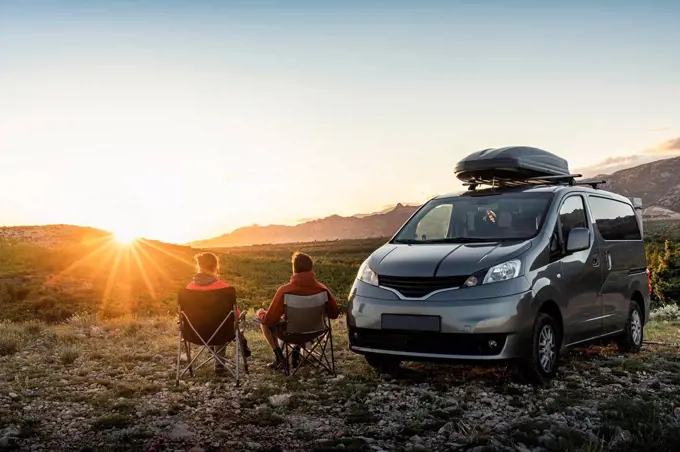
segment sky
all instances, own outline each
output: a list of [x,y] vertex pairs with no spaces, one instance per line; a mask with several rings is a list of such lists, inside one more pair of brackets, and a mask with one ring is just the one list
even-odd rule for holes
[[521,144],[539,147],[567,158],[571,167],[592,174],[680,154],[680,2],[539,1],[268,1],[27,1],[0,2],[0,225],[64,223],[86,225],[177,243],[214,236],[251,224],[293,224],[300,219],[376,211],[388,204],[422,202],[434,195],[460,189],[452,169],[458,160],[471,152],[490,147]]

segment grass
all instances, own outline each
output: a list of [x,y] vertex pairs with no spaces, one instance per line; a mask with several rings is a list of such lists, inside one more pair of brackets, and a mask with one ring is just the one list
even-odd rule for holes
[[[450,422],[455,442],[470,447],[492,447],[498,436],[489,425],[466,416],[475,410],[487,411],[476,391],[481,390],[506,400],[507,407],[526,412],[530,403],[547,415],[573,412],[574,407],[595,407],[604,421],[595,433],[600,441],[567,427],[558,427],[543,419],[519,422],[510,413],[506,418],[510,429],[506,441],[553,450],[575,450],[604,451],[626,430],[630,441],[628,450],[640,450],[646,444],[653,450],[675,450],[680,440],[671,428],[674,407],[680,406],[680,381],[671,380],[680,368],[676,347],[662,346],[647,347],[640,355],[613,356],[609,347],[595,347],[567,357],[562,375],[551,388],[530,388],[514,383],[511,376],[467,367],[472,377],[459,378],[458,367],[411,363],[406,373],[388,386],[360,357],[346,351],[346,329],[341,319],[335,324],[337,370],[344,378],[333,379],[303,369],[298,377],[286,378],[263,367],[270,357],[265,343],[256,330],[246,332],[254,354],[250,361],[251,374],[241,389],[235,389],[230,378],[215,378],[211,367],[200,369],[194,378],[187,377],[179,388],[174,386],[175,324],[172,317],[143,318],[127,316],[112,320],[100,319],[88,321],[85,329],[81,323],[71,321],[55,326],[2,322],[0,332],[12,334],[20,344],[21,353],[0,358],[0,394],[16,393],[19,397],[0,408],[3,425],[26,426],[26,441],[41,441],[55,434],[45,428],[51,418],[62,416],[64,410],[77,410],[72,415],[90,420],[84,425],[93,437],[123,442],[138,450],[162,437],[148,427],[161,419],[183,419],[188,423],[211,424],[202,418],[208,408],[216,412],[238,408],[238,413],[222,419],[230,425],[226,430],[274,432],[286,428],[291,418],[302,419],[293,437],[304,444],[304,450],[363,450],[371,445],[359,438],[374,437],[403,443],[413,437],[436,438],[440,429]],[[653,375],[673,390],[641,390],[632,378],[649,379]],[[329,420],[335,433],[344,432],[342,437],[328,437],[328,441],[318,442],[318,420]],[[378,394],[393,407],[388,412],[376,412],[376,404],[366,403]],[[667,342],[663,332],[674,332],[668,325],[652,323],[648,327]],[[23,410],[31,400],[54,408],[36,412]],[[541,442],[546,428],[558,438],[547,445]],[[604,389],[612,385],[624,385],[625,398],[618,392]],[[56,367],[52,372],[44,368],[51,356]],[[468,398],[451,404],[450,400],[470,392]],[[386,419],[394,426],[387,429],[379,423]],[[593,395],[593,388],[598,388],[600,396]],[[264,443],[257,435],[252,441]]]
[[[334,325],[336,367],[343,378],[332,380],[304,369],[290,380],[264,368],[273,355],[254,324],[248,323],[247,338],[253,353],[250,363],[251,374],[240,389],[234,389],[230,378],[215,378],[211,365],[174,387],[174,361],[177,352],[175,311],[177,290],[191,280],[193,250],[183,247],[141,248],[154,259],[146,261],[146,280],[135,270],[134,257],[121,257],[120,268],[131,265],[130,280],[117,275],[107,293],[107,282],[115,263],[99,256],[69,270],[74,263],[93,251],[93,246],[81,245],[64,249],[41,250],[25,245],[0,244],[0,308],[8,321],[0,321],[0,429],[13,425],[28,433],[27,441],[54,440],[51,447],[59,451],[61,438],[46,426],[66,412],[84,427],[80,434],[98,444],[124,442],[136,451],[146,449],[173,429],[150,427],[161,420],[222,426],[224,430],[249,432],[255,442],[268,445],[273,434],[297,424],[292,438],[303,443],[302,450],[373,450],[367,438],[380,438],[398,449],[412,437],[435,438],[442,427],[452,422],[449,440],[460,444],[492,448],[498,438],[492,427],[467,415],[504,410],[510,430],[503,443],[542,447],[548,450],[677,450],[680,438],[672,431],[674,408],[680,406],[680,360],[677,355],[680,338],[680,322],[673,307],[658,312],[644,330],[647,343],[640,355],[620,356],[614,347],[592,347],[568,355],[559,378],[549,388],[529,388],[515,382],[507,370],[412,363],[394,380],[376,374],[361,357],[347,351],[346,328],[341,318]],[[297,248],[314,256],[317,276],[333,290],[340,305],[344,304],[360,263],[384,241],[378,239],[292,245],[271,245],[220,250],[223,278],[236,287],[240,305],[250,311],[268,304],[277,287],[291,276],[289,257]],[[544,416],[572,413],[579,406],[596,410],[603,423],[595,427],[596,438],[547,423]],[[504,400],[498,409],[480,404],[479,390]],[[544,427],[561,439],[547,445],[540,440]],[[516,417],[522,411],[537,417],[529,422]],[[629,436],[627,445],[616,445],[623,430]],[[392,406],[387,412],[378,411],[381,402]],[[316,430],[325,428],[329,430],[322,436]],[[637,422],[624,418],[629,412]]]
[[661,401],[648,401],[627,397],[618,397],[609,401],[599,408],[604,424],[601,433],[605,438],[613,439],[622,432],[629,432],[630,436],[629,444],[630,450],[663,451],[676,450],[680,444],[680,429],[667,428],[673,413]]
[[122,428],[126,427],[130,425],[131,421],[130,417],[126,414],[114,413],[115,414],[106,415],[99,418],[95,419],[92,425],[93,430],[106,430],[116,428]]
[[59,358],[62,364],[66,365],[70,365],[74,363],[80,356],[80,352],[78,348],[71,346],[66,346],[60,351]]
[[[22,243],[0,242],[0,308],[5,319],[16,321],[38,320],[51,323],[68,322],[88,335],[90,327],[100,318],[111,319],[133,314],[142,316],[170,314],[176,310],[176,292],[190,281],[195,268],[193,257],[197,251],[188,247],[140,241],[135,248],[107,248],[97,241],[75,244],[49,249]],[[222,278],[236,287],[240,306],[251,309],[267,306],[279,286],[289,280],[291,272],[290,256],[296,250],[306,251],[315,259],[317,276],[333,291],[341,305],[346,301],[353,280],[362,261],[386,239],[368,239],[289,245],[271,245],[215,250],[220,254]]]

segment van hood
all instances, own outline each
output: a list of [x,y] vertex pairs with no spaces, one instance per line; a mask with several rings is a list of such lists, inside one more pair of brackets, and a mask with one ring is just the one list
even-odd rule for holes
[[500,242],[457,244],[387,244],[374,252],[369,259],[369,267],[379,275],[411,277],[426,277],[467,276],[517,257],[526,252],[531,246],[531,240],[519,242]]

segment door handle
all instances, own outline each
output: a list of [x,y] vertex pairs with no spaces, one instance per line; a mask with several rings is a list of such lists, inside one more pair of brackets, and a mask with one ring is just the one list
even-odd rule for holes
[[611,270],[612,268],[612,262],[611,255],[607,250],[606,254],[608,270]]
[[600,266],[600,262],[599,257],[595,256],[597,257],[593,257],[592,262],[593,267],[598,267]]

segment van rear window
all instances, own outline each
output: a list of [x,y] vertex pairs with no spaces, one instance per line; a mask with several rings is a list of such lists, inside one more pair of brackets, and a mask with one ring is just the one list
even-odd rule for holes
[[589,201],[598,231],[604,240],[612,241],[621,240],[641,240],[641,234],[637,217],[633,209],[629,204],[619,201],[607,198],[596,196],[589,196]]

